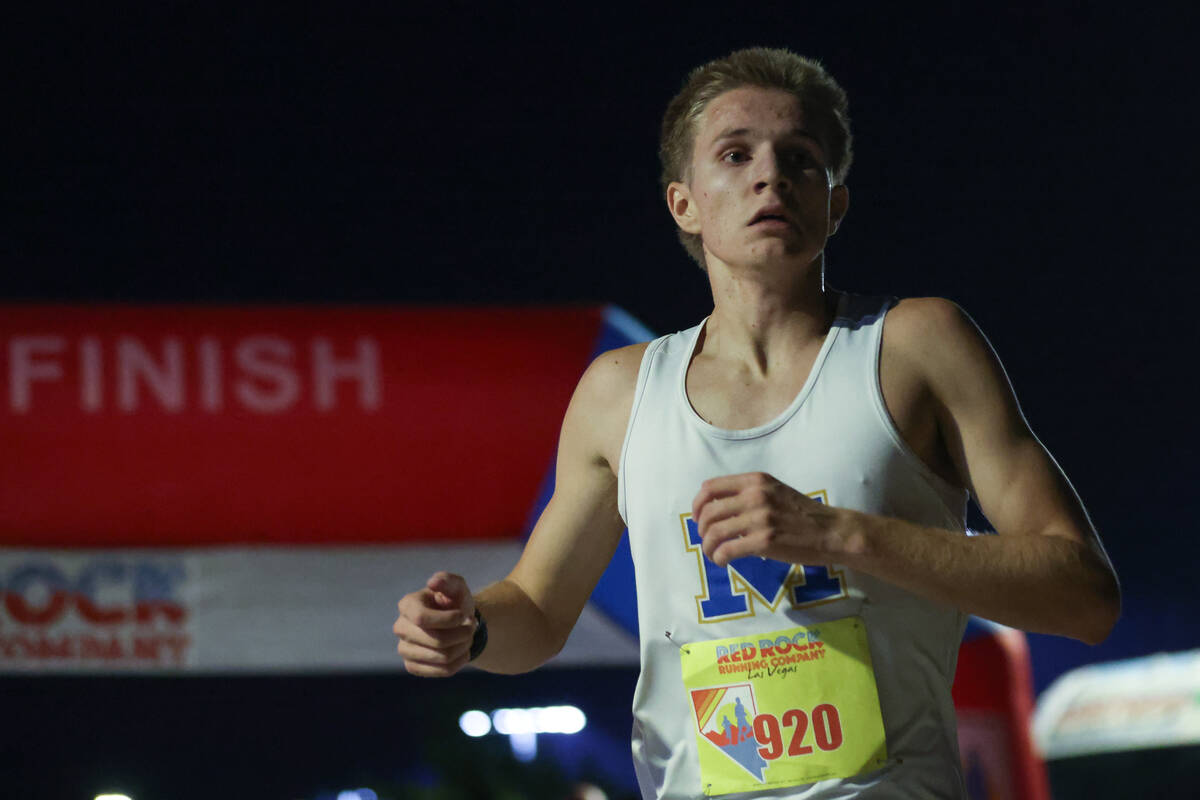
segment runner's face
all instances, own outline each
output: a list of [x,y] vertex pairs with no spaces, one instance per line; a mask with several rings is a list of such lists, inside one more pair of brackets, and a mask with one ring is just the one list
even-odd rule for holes
[[814,131],[807,128],[798,97],[780,90],[745,87],[726,92],[710,102],[699,120],[686,196],[689,221],[702,236],[707,257],[727,264],[810,263],[820,255],[845,210],[845,187],[831,187],[826,157]]

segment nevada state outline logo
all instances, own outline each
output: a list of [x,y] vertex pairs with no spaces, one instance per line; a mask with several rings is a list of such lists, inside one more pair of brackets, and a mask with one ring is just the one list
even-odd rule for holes
[[762,745],[755,737],[752,721],[758,713],[753,688],[748,682],[726,686],[689,690],[698,731],[710,743],[760,783],[764,783],[764,771],[768,763],[758,752]]

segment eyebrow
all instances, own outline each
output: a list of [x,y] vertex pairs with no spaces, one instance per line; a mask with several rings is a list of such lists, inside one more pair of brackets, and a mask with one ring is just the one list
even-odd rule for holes
[[[754,129],[744,128],[727,128],[721,132],[712,140],[713,144],[724,140],[754,133]],[[796,128],[788,132],[788,134],[812,140],[816,144],[820,145],[820,140],[812,133],[806,129]]]

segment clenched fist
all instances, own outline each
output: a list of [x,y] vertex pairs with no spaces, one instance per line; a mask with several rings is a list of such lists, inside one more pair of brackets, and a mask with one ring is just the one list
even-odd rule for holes
[[704,482],[693,502],[692,516],[696,521],[704,555],[721,567],[741,557],[758,556],[793,563],[826,563],[843,550],[844,527],[841,523],[846,512],[817,501],[765,473],[748,473],[714,478]]
[[399,639],[397,649],[404,660],[405,669],[411,674],[429,677],[447,677],[459,671],[468,661],[470,648],[477,624],[474,616],[475,602],[465,580],[461,576],[439,571],[431,576],[423,588],[407,595],[398,602],[399,615],[392,629]]

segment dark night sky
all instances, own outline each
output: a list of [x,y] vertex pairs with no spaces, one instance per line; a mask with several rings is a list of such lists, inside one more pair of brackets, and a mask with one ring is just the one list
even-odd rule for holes
[[482,12],[462,3],[278,12],[171,2],[153,13],[49,13],[14,22],[3,66],[18,90],[6,103],[7,162],[0,239],[6,298],[11,300],[421,304],[615,303],[661,333],[692,325],[709,310],[708,286],[677,244],[657,186],[657,127],[663,107],[691,66],[745,45],[785,46],[822,60],[848,91],[856,137],[849,217],[829,249],[829,281],[841,289],[952,297],[973,315],[1001,354],[1030,422],[1076,484],[1124,579],[1127,613],[1112,641],[1097,650],[1036,637],[1034,652],[1071,662],[1199,646],[1194,572],[1200,558],[1189,504],[1198,440],[1192,408],[1196,326],[1190,307],[1195,290],[1197,148],[1195,20],[1163,11],[1104,11],[1101,4],[1066,4],[1056,11],[968,4],[917,13],[900,3],[842,4],[834,12],[796,3],[690,4],[673,13],[614,7],[575,10],[505,7]]

